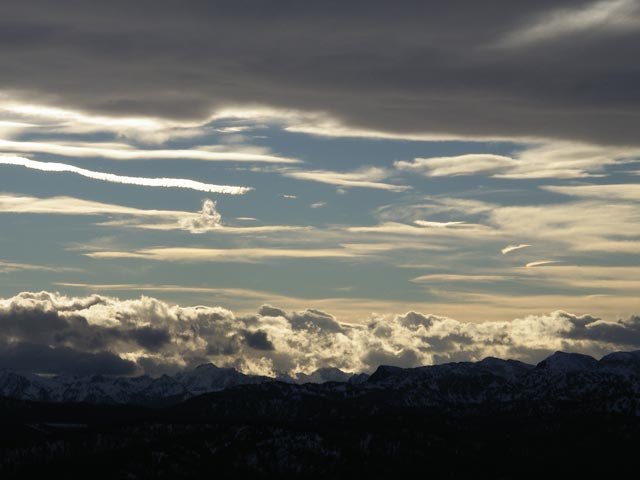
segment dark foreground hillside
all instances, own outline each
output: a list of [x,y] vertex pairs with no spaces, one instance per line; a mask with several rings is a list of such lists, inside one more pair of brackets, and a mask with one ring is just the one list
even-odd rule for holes
[[[75,402],[41,402],[16,398],[0,398],[0,478],[115,478],[119,479],[244,478],[391,478],[410,475],[425,478],[531,478],[586,475],[610,476],[636,467],[640,438],[640,352],[618,352],[598,361],[583,355],[556,353],[536,366],[490,358],[476,363],[461,363],[411,369],[380,367],[372,376],[354,381],[298,384],[275,381],[246,382],[179,401],[143,405]],[[14,381],[20,377],[9,375],[14,392],[33,392],[32,384]],[[208,368],[205,378],[214,373],[216,379],[220,372]]]
[[224,420],[213,413],[204,415],[196,409],[192,414],[186,414],[187,404],[177,409],[149,410],[130,407],[108,407],[81,405],[42,405],[12,401],[4,403],[0,439],[0,478],[49,478],[53,475],[63,478],[229,478],[247,474],[249,478],[292,478],[296,477],[359,478],[363,475],[378,478],[400,475],[416,475],[435,478],[461,478],[466,475],[483,478],[535,478],[548,475],[607,474],[635,467],[640,438],[640,418],[631,416],[604,414],[575,413],[571,405],[551,414],[540,412],[532,405],[507,413],[472,411],[449,412],[421,409],[384,409],[378,412],[365,412],[348,407],[349,414],[342,414],[331,404],[308,405],[310,420],[271,420],[260,415],[245,419]]

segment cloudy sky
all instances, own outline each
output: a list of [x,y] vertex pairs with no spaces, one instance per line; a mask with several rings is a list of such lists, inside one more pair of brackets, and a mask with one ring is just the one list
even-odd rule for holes
[[215,1],[46,1],[27,0],[0,4],[0,366],[65,369],[78,357],[104,372],[160,372],[211,360],[252,372],[307,371],[324,366],[367,371],[382,363],[413,365],[494,355],[534,360],[555,348],[598,353],[640,347],[640,190],[640,0],[345,1],[243,0]]

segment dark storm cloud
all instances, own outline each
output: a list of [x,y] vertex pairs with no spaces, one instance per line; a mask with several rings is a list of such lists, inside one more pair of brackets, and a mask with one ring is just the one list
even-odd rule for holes
[[272,342],[268,338],[266,332],[260,331],[254,332],[245,332],[244,337],[245,341],[249,347],[260,350],[274,350],[275,348]]
[[123,347],[118,344],[136,344],[149,351],[156,351],[172,340],[167,328],[146,326],[139,326],[137,322],[129,317],[129,312],[120,312],[117,325],[92,324],[82,315],[74,312],[87,310],[105,303],[105,299],[96,296],[82,299],[74,298],[67,302],[58,302],[56,295],[41,292],[37,294],[28,293],[22,294],[17,301],[12,302],[4,308],[0,309],[0,341],[22,344],[38,344],[55,348],[56,355],[60,352],[66,352],[65,348],[94,353],[112,349],[117,351]]
[[151,351],[158,351],[163,345],[168,344],[171,340],[171,336],[167,330],[160,328],[144,327],[142,328],[134,329],[131,333],[131,335],[137,342],[141,346]]
[[577,339],[583,339],[601,342],[612,343],[624,343],[636,348],[640,347],[640,317],[633,316],[626,320],[620,320],[616,322],[603,322],[596,318],[589,317],[590,321],[587,323],[581,323],[575,322],[575,328],[566,334],[568,338]]
[[640,69],[637,62],[640,39],[637,2],[633,0],[606,0],[598,2],[579,0],[519,0],[385,1],[381,0],[304,2],[291,0],[123,1],[62,0],[54,2],[27,0],[0,4],[0,89],[21,93],[25,98],[113,114],[145,114],[179,118],[204,118],[215,108],[231,105],[255,104],[327,112],[351,126],[400,133],[450,133],[458,135],[531,136],[570,138],[609,143],[638,144],[637,126],[640,122]]
[[0,367],[18,371],[55,374],[90,375],[96,374],[113,375],[131,375],[138,371],[137,365],[131,361],[125,360],[110,352],[98,352],[94,353],[78,351],[67,347],[60,347],[56,348],[39,344],[19,343],[10,345],[0,345]]

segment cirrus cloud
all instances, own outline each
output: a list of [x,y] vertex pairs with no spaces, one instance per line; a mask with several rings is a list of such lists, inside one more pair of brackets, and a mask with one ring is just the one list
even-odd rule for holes
[[394,165],[396,169],[432,177],[479,175],[501,178],[522,179],[554,178],[565,179],[603,176],[606,166],[635,162],[640,158],[640,149],[624,147],[605,147],[583,143],[551,142],[546,144],[532,145],[509,156],[492,154],[468,154],[444,157],[416,158],[412,161],[395,161]]

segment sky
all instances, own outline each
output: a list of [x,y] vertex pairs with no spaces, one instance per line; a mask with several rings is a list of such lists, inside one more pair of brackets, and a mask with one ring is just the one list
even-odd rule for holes
[[534,361],[557,349],[594,354],[640,348],[640,97],[640,4],[639,0],[561,1],[341,1],[245,0],[223,1],[45,1],[30,0],[0,4],[0,366],[47,373],[72,373],[75,360],[94,366],[96,373],[163,373],[210,361],[252,373],[309,372],[322,366],[369,372],[381,363],[408,366],[499,356]]

